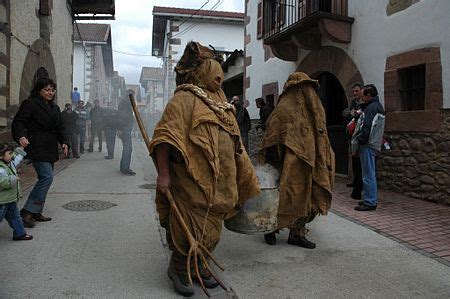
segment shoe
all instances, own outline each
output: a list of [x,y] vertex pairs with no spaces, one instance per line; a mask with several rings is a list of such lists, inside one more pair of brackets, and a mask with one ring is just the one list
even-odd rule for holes
[[277,240],[276,238],[276,234],[275,232],[271,232],[273,233],[264,234],[264,238],[266,243],[269,245],[275,245]]
[[304,237],[293,237],[289,236],[287,243],[291,245],[295,245],[301,247],[309,249],[313,249],[316,248],[316,244],[308,240]]
[[47,222],[53,220],[51,219],[53,218],[44,216],[40,213],[36,213],[32,214],[32,215],[35,221],[42,222]]
[[74,158],[79,159],[80,157],[81,156],[78,155],[74,156]]
[[353,183],[349,183],[345,185],[348,187],[353,187]]
[[121,172],[122,174],[132,176],[136,175],[136,173],[130,169],[122,171]]
[[98,148],[98,151],[101,152],[102,152],[102,148]]
[[20,212],[20,213],[24,227],[28,228],[32,228],[35,227],[35,220],[32,213],[31,213],[26,210],[22,209]]
[[[202,266],[202,262],[199,262],[199,271],[201,279],[205,287],[209,289],[213,289],[220,285],[219,284],[210,273],[207,269]],[[196,274],[195,271],[192,271],[191,275],[193,279],[195,279],[198,283],[198,279]]]
[[350,197],[353,199],[357,200],[361,200],[362,196],[361,198],[361,194],[357,194],[351,193]]
[[21,241],[32,240],[33,238],[33,236],[31,235],[26,234],[24,235],[19,237],[15,236],[13,236],[13,241]]
[[360,206],[364,205],[364,200],[360,200],[359,202],[358,200],[358,205]]
[[90,152],[93,152],[93,149],[89,149],[86,151]]
[[375,205],[376,206],[371,206],[367,205],[364,203],[361,205],[359,205],[354,208],[354,210],[359,211],[372,211],[376,210],[377,206]]
[[114,158],[111,156],[105,156],[104,158],[108,160],[110,160]]
[[189,284],[187,277],[188,276],[184,274],[176,273],[170,269],[168,271],[168,275],[171,280],[172,280],[175,291],[182,295],[182,296],[189,297],[193,296],[195,294],[195,290],[193,286],[194,285]]

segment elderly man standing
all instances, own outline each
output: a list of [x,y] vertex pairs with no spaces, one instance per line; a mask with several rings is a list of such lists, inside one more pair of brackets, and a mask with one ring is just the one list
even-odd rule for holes
[[247,110],[244,106],[243,100],[238,97],[240,96],[234,96],[232,99],[232,103],[234,106],[236,110],[236,116],[237,122],[239,127],[242,140],[242,142],[244,146],[248,153],[249,147],[249,140],[248,135],[249,131],[251,128],[251,122],[249,114]]
[[[329,141],[327,133],[325,112],[320,100],[314,89],[318,82],[309,78],[305,73],[297,72],[290,75],[284,87],[278,103],[267,122],[265,134],[261,146],[263,159],[279,170],[280,174],[278,218],[278,229],[289,228],[290,232],[288,240],[289,244],[311,249],[315,248],[316,244],[306,239],[306,224],[314,219],[317,214],[327,214],[331,204],[335,165],[334,154]],[[274,232],[265,235],[265,240],[268,245],[276,245],[276,236]]]

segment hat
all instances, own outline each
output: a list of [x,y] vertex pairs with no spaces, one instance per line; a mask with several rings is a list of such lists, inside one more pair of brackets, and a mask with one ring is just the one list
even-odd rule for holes
[[13,151],[15,147],[12,144],[8,143],[0,143],[0,155],[4,155],[5,153],[5,152],[9,151]]

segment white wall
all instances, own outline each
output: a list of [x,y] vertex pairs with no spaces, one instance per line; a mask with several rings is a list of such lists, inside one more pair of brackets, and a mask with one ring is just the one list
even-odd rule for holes
[[[322,45],[331,45],[342,49],[351,57],[359,70],[365,83],[372,83],[376,85],[380,94],[380,99],[384,104],[384,74],[387,57],[397,54],[426,47],[440,47],[441,51],[443,95],[444,101],[443,108],[450,108],[450,19],[449,15],[450,9],[450,1],[444,0],[423,0],[400,12],[387,17],[386,10],[389,0],[349,0],[349,16],[355,19],[352,28],[352,42],[347,45],[330,42],[327,38],[322,40]],[[265,64],[263,60],[264,54],[261,40],[256,40],[256,18],[258,1],[248,1],[248,13],[252,19],[247,28],[247,33],[251,33],[251,43],[246,47],[247,56],[252,56],[252,65],[247,68],[247,76],[251,77],[250,87],[246,92],[247,99],[254,105],[252,99],[261,95],[261,85],[277,80],[280,84],[280,91],[284,82],[288,76],[309,52],[301,49],[298,63],[283,62],[277,59],[271,59]],[[252,118],[257,117],[252,105],[249,110]]]
[[255,99],[262,96],[262,85],[278,81],[279,85],[279,93],[281,93],[284,83],[290,74],[295,71],[296,65],[294,62],[287,62],[276,58],[272,58],[265,62],[264,59],[263,39],[257,40],[257,8],[259,1],[248,1],[248,5],[247,10],[250,17],[250,22],[247,26],[247,34],[251,34],[251,41],[246,47],[246,55],[252,57],[252,64],[246,68],[246,76],[250,78],[250,87],[244,91],[246,99],[249,101],[250,105],[247,109],[248,109],[251,118],[255,119],[259,118],[259,110],[256,108]]
[[[178,35],[176,31],[171,38],[181,38],[181,45],[172,45],[172,49],[179,52],[172,58],[178,61],[181,57],[187,43],[191,41],[196,41],[205,46],[211,45],[218,49],[232,52],[236,49],[240,50],[244,49],[244,23],[210,23],[195,21],[197,22],[189,21],[182,24],[179,28],[179,32],[181,32],[185,29],[193,25],[196,25],[192,29]],[[182,22],[173,22],[176,27]]]
[[86,102],[87,99],[89,99],[89,93],[84,90],[88,83],[85,79],[86,73],[86,67],[91,64],[89,63],[90,59],[87,58],[85,51],[81,43],[74,43],[74,56],[73,79],[73,87],[77,87],[80,94],[81,99]]

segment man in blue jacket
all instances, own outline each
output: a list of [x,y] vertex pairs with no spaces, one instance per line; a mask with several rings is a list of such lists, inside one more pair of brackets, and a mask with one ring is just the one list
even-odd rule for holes
[[376,166],[375,156],[380,152],[382,144],[384,129],[384,116],[385,112],[379,100],[377,88],[372,84],[364,86],[362,99],[363,103],[361,107],[363,111],[361,131],[358,136],[359,152],[361,163],[363,182],[363,188],[364,200],[359,202],[359,205],[355,207],[355,210],[360,211],[369,211],[376,210],[378,198],[377,193]]

